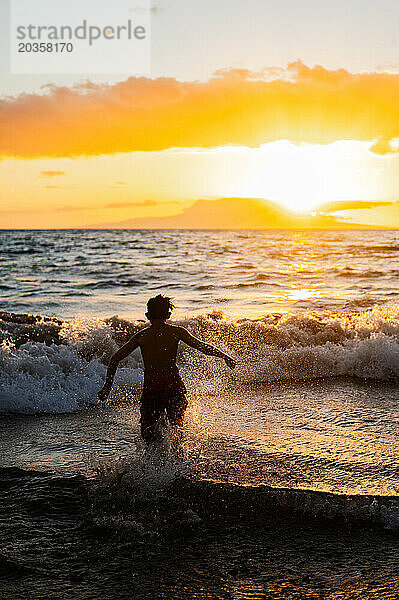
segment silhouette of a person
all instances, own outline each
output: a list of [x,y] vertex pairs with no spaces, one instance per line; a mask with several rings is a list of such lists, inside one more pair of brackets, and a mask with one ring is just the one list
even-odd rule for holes
[[179,373],[176,363],[177,352],[179,341],[183,342],[207,355],[222,358],[230,368],[234,368],[236,363],[232,358],[217,348],[204,342],[190,334],[188,330],[183,327],[167,324],[166,320],[170,318],[174,306],[170,298],[162,295],[158,295],[148,301],[146,315],[152,325],[137,333],[111,357],[108,367],[105,384],[98,394],[99,400],[105,400],[109,395],[118,363],[138,347],[141,351],[144,363],[144,384],[141,399],[141,434],[147,445],[159,439],[156,426],[159,419],[165,412],[171,425],[178,427],[182,425],[187,404],[186,395],[186,389]]

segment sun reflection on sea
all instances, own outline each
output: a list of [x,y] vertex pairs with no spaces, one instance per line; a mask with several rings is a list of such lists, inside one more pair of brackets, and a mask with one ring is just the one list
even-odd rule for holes
[[297,289],[287,290],[284,295],[285,300],[292,300],[296,301],[303,300],[311,300],[325,297],[325,294],[321,290],[315,289],[310,289],[303,288]]

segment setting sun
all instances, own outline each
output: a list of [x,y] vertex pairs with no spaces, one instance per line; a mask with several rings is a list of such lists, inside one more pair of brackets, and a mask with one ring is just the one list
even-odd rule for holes
[[359,159],[356,145],[349,142],[337,142],[326,146],[309,144],[303,144],[295,145],[287,141],[273,143],[275,154],[273,161],[273,168],[269,170],[269,179],[265,183],[264,197],[268,199],[272,198],[285,208],[296,213],[308,213],[326,203],[341,200],[354,200],[363,196],[366,191],[364,181],[357,170],[353,168],[353,159]]

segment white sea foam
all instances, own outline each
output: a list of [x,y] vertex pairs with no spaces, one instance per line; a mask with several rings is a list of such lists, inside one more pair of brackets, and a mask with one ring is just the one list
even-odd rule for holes
[[[265,382],[281,379],[296,380],[323,377],[353,377],[386,380],[399,377],[399,304],[390,304],[362,313],[310,314],[270,314],[257,319],[227,320],[218,312],[180,322],[203,339],[222,347],[237,358],[237,368],[232,372],[220,360],[202,356],[196,351],[183,345],[179,357],[180,368],[190,390],[222,388],[233,381],[237,384]],[[61,325],[53,324],[49,339],[49,323],[39,320],[32,324],[0,322],[3,340],[0,349],[1,380],[0,385],[0,411],[28,413],[41,412],[70,412],[97,402],[96,394],[104,379],[107,361],[120,344],[143,324],[114,319],[110,320],[76,318],[65,322]],[[115,396],[123,396],[127,389],[139,394],[142,377],[142,364],[140,353],[137,349],[121,366],[116,377]]]
[[88,361],[80,357],[78,353],[66,345],[54,345],[48,346],[43,343],[36,343],[28,342],[17,349],[3,344],[0,350],[0,367],[2,372],[0,390],[0,412],[9,412],[33,413],[38,412],[71,412],[94,402],[106,368],[96,359]]

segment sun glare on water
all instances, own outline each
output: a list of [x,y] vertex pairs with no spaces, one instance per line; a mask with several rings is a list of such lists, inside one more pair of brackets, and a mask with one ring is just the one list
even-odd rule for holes
[[321,298],[325,295],[323,293],[321,290],[313,289],[306,289],[303,288],[299,289],[295,289],[288,291],[286,295],[286,299],[295,301],[302,300],[307,300]]

